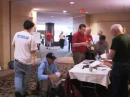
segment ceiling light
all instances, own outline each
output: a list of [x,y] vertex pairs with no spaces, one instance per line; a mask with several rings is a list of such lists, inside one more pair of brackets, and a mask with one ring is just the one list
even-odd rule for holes
[[37,8],[33,8],[34,11],[39,11],[41,9]]
[[76,3],[72,1],[68,3],[72,5]]
[[63,13],[67,13],[67,11],[65,10],[63,10]]

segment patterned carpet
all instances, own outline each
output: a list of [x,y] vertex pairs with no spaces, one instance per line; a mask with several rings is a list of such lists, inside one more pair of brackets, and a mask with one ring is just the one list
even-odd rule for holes
[[[41,58],[45,57],[45,56],[47,52],[54,52],[58,58],[58,60],[56,62],[60,71],[65,75],[63,77],[64,79],[69,69],[72,68],[73,64],[72,66],[73,61],[72,63],[72,57],[65,57],[67,56],[71,56],[71,52],[70,54],[68,51],[57,48],[52,48],[49,50],[48,50],[43,47],[39,53],[39,58]],[[9,74],[9,76],[3,77],[0,76],[0,97],[15,97],[14,94],[14,76],[13,74]],[[29,93],[28,97],[38,97],[37,92],[36,94],[34,90],[36,90],[36,74],[35,70],[37,69],[34,69],[32,75],[32,76],[29,83],[29,89],[28,93]],[[97,86],[97,91],[99,95],[99,97],[110,97],[110,93],[111,94],[109,90],[107,90],[103,87],[101,86]],[[81,91],[84,96],[85,97],[97,97],[94,92],[93,90],[89,89],[85,89],[87,88],[81,90]]]
[[[11,76],[0,79],[0,97],[15,97],[14,94],[14,75],[9,75]],[[27,97],[39,97],[33,92],[31,91],[34,91],[36,88],[36,75],[35,70],[32,74],[32,76],[29,83],[29,89],[28,93],[29,91],[29,96]],[[58,65],[58,67],[62,73],[66,74],[68,70],[69,69],[73,66],[72,65],[68,65],[62,64],[63,65]],[[65,77],[64,75],[63,77]]]

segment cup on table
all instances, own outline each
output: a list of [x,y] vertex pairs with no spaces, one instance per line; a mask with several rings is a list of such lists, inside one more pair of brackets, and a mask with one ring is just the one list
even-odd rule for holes
[[92,72],[93,71],[93,67],[91,66],[89,66],[89,71]]

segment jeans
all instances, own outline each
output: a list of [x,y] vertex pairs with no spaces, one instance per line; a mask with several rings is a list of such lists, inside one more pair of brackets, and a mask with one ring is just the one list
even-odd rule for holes
[[18,92],[22,95],[24,95],[27,91],[28,86],[27,88],[28,85],[27,84],[30,77],[31,71],[31,65],[27,65],[15,60],[14,64],[15,76],[14,82],[15,84],[15,92]]

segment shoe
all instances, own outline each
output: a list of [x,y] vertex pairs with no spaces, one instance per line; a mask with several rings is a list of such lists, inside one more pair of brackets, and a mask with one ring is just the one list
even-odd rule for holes
[[19,92],[15,92],[15,97],[22,97],[21,93]]
[[27,93],[26,91],[22,97],[25,97],[29,95],[28,91]]

